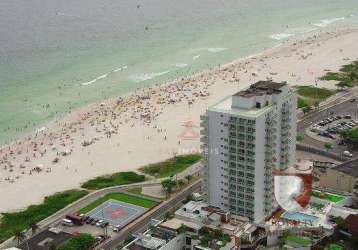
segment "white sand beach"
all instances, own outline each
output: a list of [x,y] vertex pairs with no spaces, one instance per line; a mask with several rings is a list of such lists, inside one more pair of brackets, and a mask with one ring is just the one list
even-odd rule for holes
[[[292,38],[279,47],[267,50],[257,56],[239,60],[212,71],[204,72],[194,76],[136,91],[121,98],[112,99],[73,111],[70,115],[48,125],[46,129],[13,144],[2,148],[0,152],[0,212],[19,210],[29,205],[42,202],[44,197],[59,191],[79,187],[84,181],[97,176],[121,171],[134,170],[146,164],[161,161],[174,155],[200,151],[200,117],[208,106],[254,82],[271,78],[276,81],[286,81],[291,85],[311,85],[328,70],[337,71],[340,66],[358,58],[358,29],[336,28],[329,31],[322,31],[316,34],[310,34],[301,40]],[[317,81],[317,85],[321,87],[334,88],[334,82]]]

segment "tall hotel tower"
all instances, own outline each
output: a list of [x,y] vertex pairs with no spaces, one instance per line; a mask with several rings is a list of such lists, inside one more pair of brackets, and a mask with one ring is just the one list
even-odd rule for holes
[[205,115],[201,117],[201,137],[204,160],[204,190],[207,202],[211,205],[234,214],[247,217],[252,221],[259,222],[263,220],[277,208],[277,204],[274,194],[274,184],[273,169],[282,170],[295,163],[296,125],[296,106],[297,100],[296,93],[288,87],[287,83],[277,83],[270,81],[261,81],[252,85],[247,89],[226,98],[213,106],[209,107]]

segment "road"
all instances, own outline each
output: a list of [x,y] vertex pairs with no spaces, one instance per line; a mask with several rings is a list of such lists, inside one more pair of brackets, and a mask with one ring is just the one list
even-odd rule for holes
[[169,211],[173,210],[182,205],[182,201],[185,200],[188,195],[192,193],[200,190],[201,186],[201,179],[200,179],[179,193],[174,196],[170,199],[162,203],[153,209],[137,219],[133,222],[125,227],[121,231],[116,237],[111,239],[103,245],[96,249],[103,249],[107,250],[112,249],[124,242],[126,238],[130,235],[134,233],[142,232],[146,230],[151,219],[163,218],[165,214]]

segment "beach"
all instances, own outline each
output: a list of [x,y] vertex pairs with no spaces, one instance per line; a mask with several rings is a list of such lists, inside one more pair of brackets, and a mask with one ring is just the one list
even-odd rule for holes
[[219,65],[214,69],[166,83],[160,83],[140,89],[120,97],[111,98],[85,107],[76,109],[66,116],[51,122],[34,133],[0,149],[0,187],[1,193],[0,212],[13,211],[42,202],[44,197],[59,191],[79,187],[81,183],[96,176],[123,171],[134,171],[144,165],[164,160],[179,154],[200,152],[200,117],[207,107],[259,80],[287,81],[289,85],[313,85],[317,82],[317,87],[335,88],[334,83],[317,80],[329,70],[336,71],[343,65],[358,59],[358,29],[337,27],[313,33],[307,33],[303,38],[291,37],[280,46],[266,50],[259,54],[244,58],[225,65]]

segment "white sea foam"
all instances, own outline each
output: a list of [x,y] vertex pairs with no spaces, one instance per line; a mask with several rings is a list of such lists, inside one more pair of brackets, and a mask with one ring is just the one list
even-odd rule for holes
[[126,65],[124,66],[113,70],[113,72],[117,72],[127,69],[127,66]]
[[222,48],[218,47],[220,48],[208,48],[206,49],[208,52],[215,53],[221,52],[226,50],[229,48]]
[[81,83],[82,86],[87,86],[92,84],[98,81],[99,80],[106,78],[108,75],[109,74],[104,74],[100,76],[99,76],[96,78],[88,82]]
[[115,69],[109,73],[104,74],[99,76],[96,78],[92,80],[87,82],[81,83],[82,86],[87,86],[92,84],[102,79],[105,79],[110,73],[117,72],[127,69],[127,66],[125,66]]
[[337,17],[339,18],[324,19],[317,23],[312,24],[315,26],[322,27],[326,27],[331,24],[336,22],[341,21],[345,19],[344,17]]
[[195,55],[195,57],[194,55],[192,59],[194,60],[197,60],[200,56],[201,55]]
[[182,63],[178,63],[174,65],[176,66],[174,67],[183,68],[188,66],[188,64]]
[[292,36],[294,36],[294,34],[286,33],[277,33],[279,34],[274,34],[270,35],[270,38],[276,40],[280,41],[281,40],[287,39]]
[[152,73],[147,73],[132,75],[128,78],[131,80],[135,82],[140,82],[152,79],[156,77],[158,77],[166,74],[170,72],[171,71],[162,71],[164,72]]

